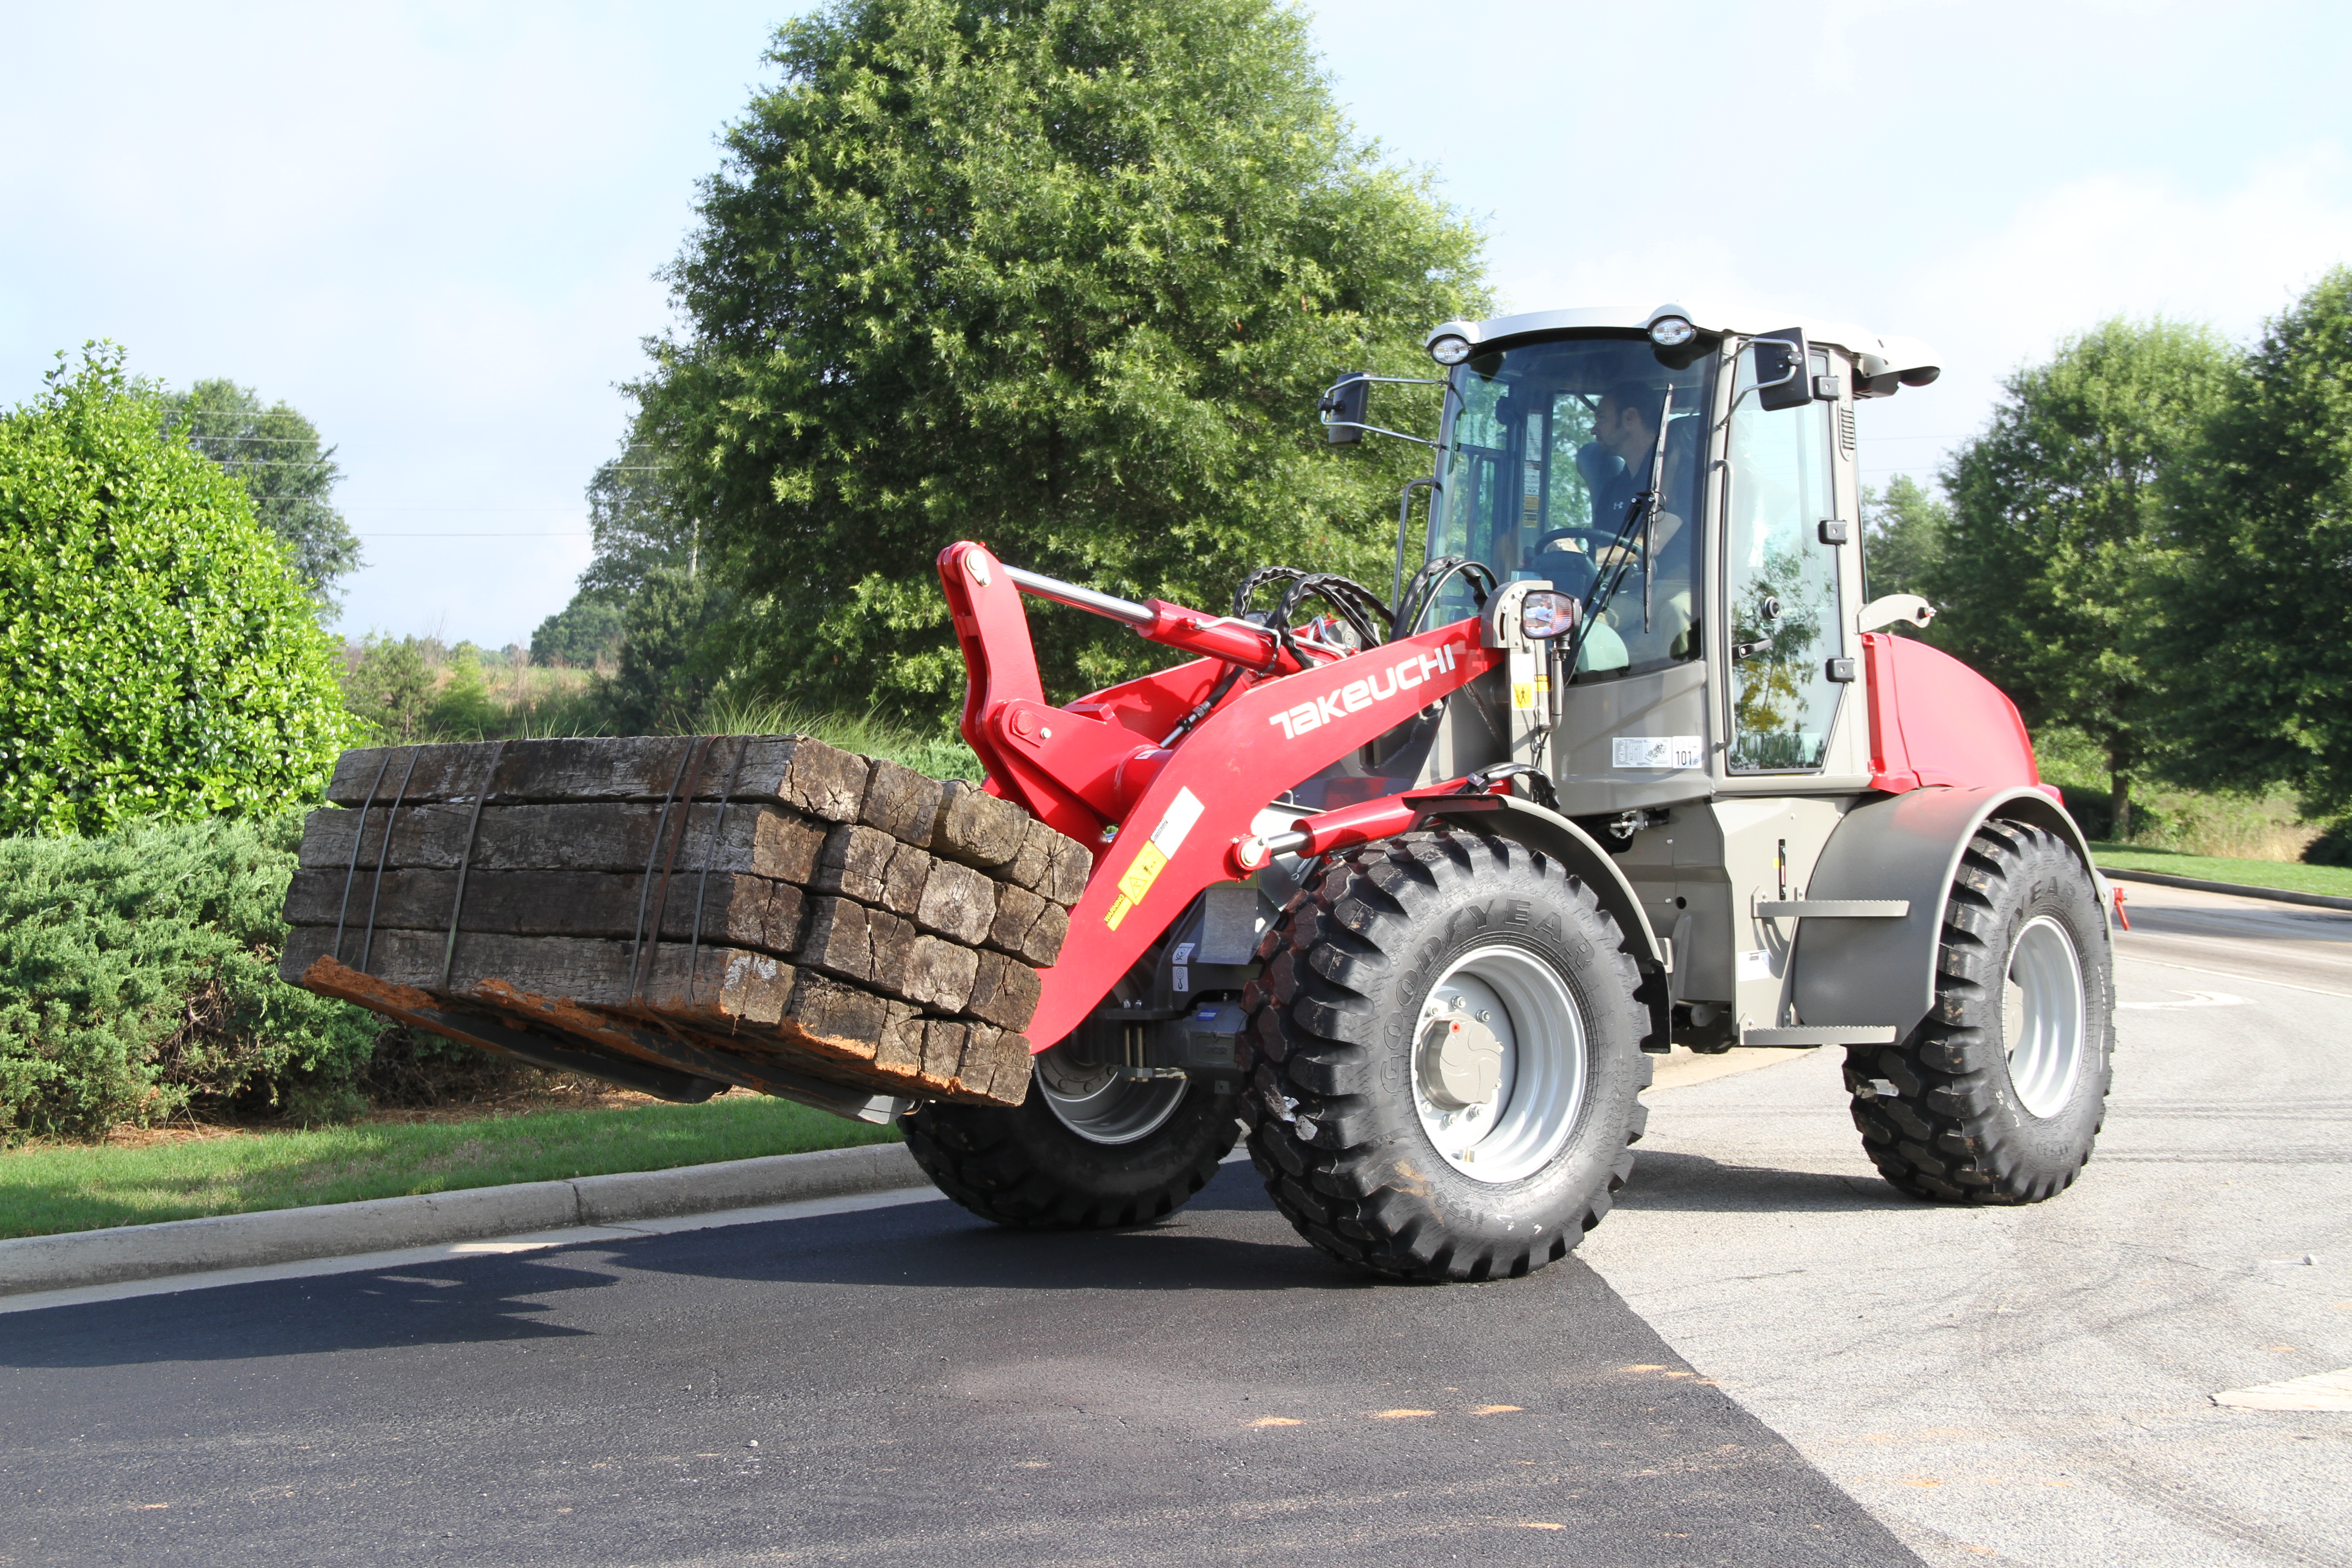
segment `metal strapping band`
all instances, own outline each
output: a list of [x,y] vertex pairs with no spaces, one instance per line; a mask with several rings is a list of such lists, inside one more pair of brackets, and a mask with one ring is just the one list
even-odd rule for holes
[[693,752],[690,749],[681,757],[671,784],[664,797],[656,829],[651,838],[646,864],[641,880],[640,902],[629,957],[630,992],[634,994],[640,952],[644,943],[646,917],[651,895],[655,865],[659,857],[667,822],[670,805],[676,796]]
[[388,857],[389,846],[398,810],[403,803],[422,748],[421,744],[411,746],[411,754],[399,789],[388,808],[379,850],[379,858],[372,889],[367,924],[359,969],[362,973],[368,971],[381,885]]
[[662,868],[660,883],[655,898],[650,932],[645,945],[646,956],[642,975],[632,972],[631,1001],[641,1001],[644,985],[649,980],[656,962],[667,894],[676,860],[689,826],[695,793],[704,763],[716,736],[698,737],[689,755],[691,767],[685,783],[678,828],[671,839]]
[[354,828],[354,836],[336,929],[334,958],[339,964],[341,961],[341,943],[359,858],[361,854],[367,815],[388,767],[393,748],[386,747],[378,772],[364,800]]
[[477,837],[481,812],[489,792],[507,742],[502,739],[492,747],[474,803],[459,863],[440,978],[440,990],[447,991],[454,963],[454,954],[470,867],[470,858]]
[[740,781],[740,771],[747,754],[751,737],[747,735],[741,739],[725,786],[720,795],[698,885],[689,946],[689,965],[687,1001],[690,1005],[694,999],[698,973],[698,948],[703,912],[707,900],[707,886],[712,862],[719,853],[724,819],[734,792]]

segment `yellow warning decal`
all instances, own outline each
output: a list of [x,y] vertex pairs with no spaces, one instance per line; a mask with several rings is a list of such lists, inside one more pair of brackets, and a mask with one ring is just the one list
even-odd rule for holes
[[1186,837],[1204,809],[1203,805],[1188,788],[1180,788],[1162,819],[1116,884],[1119,895],[1104,916],[1107,926],[1115,931],[1130,910],[1141,901]]
[[1513,682],[1512,687],[1512,707],[1517,710],[1530,710],[1536,707],[1538,686],[1533,682]]
[[1168,858],[1156,844],[1147,841],[1117,884],[1118,893],[1131,902],[1140,902],[1168,862]]

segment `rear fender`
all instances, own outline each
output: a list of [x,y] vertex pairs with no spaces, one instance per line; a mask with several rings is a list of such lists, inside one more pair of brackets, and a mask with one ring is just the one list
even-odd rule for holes
[[1969,842],[1983,822],[1995,817],[2048,829],[2064,839],[2096,879],[2087,844],[2072,818],[2041,789],[2027,786],[1921,787],[1859,806],[1845,816],[1832,834],[1803,892],[1804,900],[1905,900],[1908,910],[1899,918],[1801,918],[1793,947],[1794,1005],[1803,1026],[1895,1027],[1898,1040],[1910,1033],[1932,1007],[1941,929],[1951,886]]
[[1469,831],[1507,837],[1552,858],[1591,887],[1604,910],[1616,921],[1644,978],[1641,992],[1650,1015],[1650,1031],[1643,1049],[1661,1054],[1669,1047],[1671,1000],[1663,978],[1667,969],[1658,939],[1633,888],[1612,857],[1573,821],[1538,805],[1509,795],[1479,794],[1413,797],[1413,805],[1425,816]]

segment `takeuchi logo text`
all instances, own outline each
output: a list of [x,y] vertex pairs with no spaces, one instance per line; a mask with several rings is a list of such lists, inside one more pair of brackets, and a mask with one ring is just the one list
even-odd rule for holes
[[1428,679],[1455,668],[1454,647],[1447,644],[1427,654],[1406,658],[1373,678],[1350,681],[1334,691],[1271,716],[1267,722],[1281,726],[1291,740],[1353,712],[1359,711],[1424,683]]

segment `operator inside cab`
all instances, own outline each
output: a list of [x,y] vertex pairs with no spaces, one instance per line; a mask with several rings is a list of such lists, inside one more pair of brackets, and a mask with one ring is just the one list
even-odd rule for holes
[[[1692,617],[1690,544],[1683,516],[1665,499],[1686,494],[1698,422],[1677,418],[1666,442],[1659,508],[1647,536],[1653,560],[1643,559],[1643,534],[1637,521],[1625,546],[1608,544],[1588,552],[1567,531],[1545,537],[1532,563],[1538,570],[1553,572],[1559,585],[1582,597],[1596,574],[1624,566],[1628,576],[1588,637],[1578,669],[1595,672],[1623,668],[1632,662],[1632,652],[1617,628],[1629,612],[1640,620],[1643,574],[1651,575],[1652,609],[1644,643],[1663,643],[1675,658],[1686,654]],[[1590,498],[1591,532],[1584,538],[1615,538],[1649,486],[1664,390],[1628,380],[1609,387],[1594,410],[1591,439],[1577,449],[1574,463]]]
[[[1703,438],[1713,366],[1709,359],[1670,364],[1645,341],[1614,336],[1539,340],[1471,357],[1453,372],[1454,409],[1440,466],[1444,492],[1431,537],[1431,555],[1461,555],[1487,563],[1505,579],[1542,579],[1597,607],[1582,631],[1575,679],[1601,680],[1654,671],[1699,655],[1696,533]],[[1649,489],[1663,416],[1665,426],[1660,494],[1645,543],[1637,498]],[[1443,603],[1444,615],[1471,614],[1468,590],[1458,583]]]

